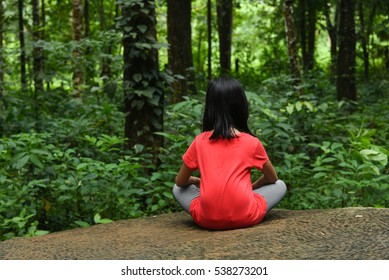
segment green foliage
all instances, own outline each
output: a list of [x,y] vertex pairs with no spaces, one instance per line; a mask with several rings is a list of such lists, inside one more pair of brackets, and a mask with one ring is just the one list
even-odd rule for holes
[[[45,41],[38,42],[44,47],[44,70],[45,92],[35,98],[33,92],[33,73],[29,72],[27,92],[20,92],[20,68],[16,1],[5,1],[4,58],[4,79],[0,111],[0,241],[17,236],[32,236],[77,227],[85,227],[121,219],[132,218],[179,210],[171,191],[175,176],[181,164],[181,157],[195,136],[200,133],[204,101],[204,91],[177,104],[163,104],[167,99],[164,93],[175,77],[166,72],[152,70],[143,62],[151,51],[160,54],[159,68],[164,68],[167,61],[167,44],[155,40],[145,22],[136,22],[138,15],[154,20],[144,1],[137,0],[90,1],[90,36],[78,42],[72,41],[71,26],[63,27],[71,12],[69,1],[54,1],[46,5]],[[328,69],[330,61],[327,29],[317,33],[317,45],[315,52],[316,70],[306,74],[299,89],[303,94],[296,97],[294,81],[283,73],[288,73],[282,6],[273,1],[239,1],[234,4],[234,32],[232,46],[232,62],[239,60],[239,70],[232,70],[245,86],[250,103],[250,127],[263,143],[280,176],[291,188],[279,207],[291,209],[304,209],[355,206],[389,207],[389,181],[387,132],[389,115],[387,70],[385,66],[386,10],[380,5],[374,20],[369,51],[371,62],[371,82],[364,84],[358,83],[358,103],[336,102],[334,85],[322,69]],[[123,137],[124,119],[123,90],[131,102],[132,110],[150,104],[156,116],[164,115],[164,125],[154,120],[159,131],[153,134],[164,138],[164,145],[157,151],[148,149],[146,143],[135,143],[131,149],[125,148],[127,140]],[[205,88],[207,81],[205,77],[207,55],[206,4],[202,1],[192,1],[193,56],[198,88]],[[76,62],[71,52],[79,47],[84,54],[77,61],[85,71],[85,84],[82,99],[71,98],[73,72]],[[157,7],[157,40],[166,40],[166,1],[148,1]],[[32,69],[31,5],[25,5],[25,24],[27,68]],[[123,70],[130,65],[123,65],[123,39],[133,40],[126,55],[139,61],[128,79],[123,83]],[[218,50],[217,22],[212,20],[212,69],[218,69]],[[126,17],[115,13],[115,4],[136,8]],[[357,45],[357,73],[362,73],[362,50]],[[325,20],[323,14],[318,19],[317,25],[325,29]],[[251,177],[256,178],[261,173],[255,170]],[[109,65],[109,71],[102,73],[104,66]],[[136,131],[148,132],[144,126]]]
[[[173,182],[171,174],[164,171],[149,173],[156,168],[152,162],[153,155],[141,144],[136,144],[132,150],[124,150],[125,139],[121,136],[124,119],[123,114],[118,110],[116,105],[104,101],[99,105],[95,105],[95,99],[91,96],[82,103],[65,96],[56,108],[52,103],[51,114],[45,119],[41,118],[40,127],[45,127],[45,132],[36,132],[29,126],[28,133],[22,132],[33,118],[28,116],[22,119],[24,113],[22,103],[14,102],[15,106],[9,107],[5,115],[7,119],[5,129],[8,133],[0,139],[0,234],[2,240],[16,236],[34,235],[81,226],[85,226],[125,218],[133,218],[176,209],[170,191]],[[20,122],[7,121],[16,117]]]
[[[305,94],[303,99],[291,102],[281,96],[281,107],[276,104],[272,104],[271,108],[280,108],[271,115],[273,119],[277,117],[281,122],[284,131],[279,131],[280,122],[275,122],[269,130],[273,132],[272,141],[268,143],[271,157],[274,157],[280,176],[291,186],[291,191],[281,205],[293,209],[363,206],[388,207],[388,176],[387,161],[388,153],[387,144],[382,141],[382,134],[385,130],[385,113],[388,107],[387,102],[378,102],[376,98],[373,103],[365,102],[358,104],[358,110],[351,114],[348,109],[348,104],[343,101],[339,102],[327,97],[321,97],[321,102],[317,99],[323,93],[312,91],[308,92],[307,89],[314,89],[312,85],[317,83],[315,79],[304,85]],[[315,89],[322,91],[324,88],[319,87]],[[380,129],[371,129],[372,125]],[[384,112],[378,115],[374,112]]]
[[[104,134],[97,138],[86,135],[84,145],[78,149],[68,148],[52,140],[56,137],[51,133],[14,134],[9,138],[0,139],[0,181],[1,185],[0,194],[0,216],[2,221],[1,234],[5,239],[14,235],[39,234],[44,233],[38,229],[53,231],[73,227],[73,225],[85,226],[95,223],[105,223],[111,220],[127,217],[137,217],[162,211],[172,206],[172,196],[166,187],[166,177],[161,173],[155,173],[149,178],[145,169],[152,166],[146,154],[138,155],[136,151],[121,152],[120,146],[125,140],[118,137],[110,137]],[[81,151],[89,149],[90,158]],[[118,154],[112,157],[113,152]]]
[[[0,235],[3,240],[17,236],[31,236],[76,227],[82,227],[123,219],[179,210],[171,191],[175,176],[181,164],[181,157],[195,136],[200,133],[204,102],[204,91],[195,97],[187,97],[182,102],[166,106],[164,131],[155,133],[164,138],[164,144],[157,155],[160,165],[155,165],[155,154],[141,143],[135,144],[131,150],[124,149],[125,139],[121,136],[124,118],[117,105],[107,102],[107,97],[97,106],[94,96],[84,99],[83,103],[65,96],[55,106],[47,100],[47,118],[40,119],[40,126],[45,127],[45,131],[36,131],[29,125],[34,116],[25,115],[22,104],[16,97],[5,113],[5,131],[9,132],[0,139]],[[388,106],[386,99],[380,95],[372,98],[370,93],[375,86],[384,92],[376,83],[361,89],[363,103],[358,104],[354,113],[347,111],[347,104],[325,96],[335,96],[332,87],[315,79],[309,80],[303,85],[305,96],[298,100],[290,90],[293,82],[287,76],[265,80],[259,89],[246,88],[250,106],[249,124],[252,130],[263,142],[280,178],[287,183],[291,190],[282,201],[280,207],[292,209],[304,209],[355,206],[389,207],[388,145],[384,138],[387,130]],[[255,171],[252,178],[259,176],[259,172]],[[8,121],[11,119],[18,120],[17,124]]]

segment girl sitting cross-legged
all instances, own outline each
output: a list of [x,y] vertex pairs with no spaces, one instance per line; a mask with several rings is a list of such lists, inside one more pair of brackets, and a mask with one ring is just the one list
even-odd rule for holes
[[[197,136],[182,157],[183,163],[176,177],[173,193],[176,199],[183,209],[189,213],[197,224],[207,229],[222,230],[241,228],[258,224],[271,209],[282,199],[286,192],[286,184],[280,180],[260,140],[251,133],[247,124],[249,115],[248,102],[244,90],[239,82],[232,78],[223,77],[210,82],[207,88],[203,121],[203,132]],[[261,170],[262,176],[252,183],[250,171],[254,168]],[[201,179],[192,175],[194,170],[199,170]]]

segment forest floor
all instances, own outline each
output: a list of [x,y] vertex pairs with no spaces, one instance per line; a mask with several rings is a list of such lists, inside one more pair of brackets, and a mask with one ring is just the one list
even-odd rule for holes
[[225,231],[215,231],[205,230],[195,225],[187,213],[182,212],[129,220],[125,220],[83,228],[59,232],[37,237],[14,238],[0,243],[0,259],[36,260],[55,259],[64,260],[73,259],[104,260],[135,259],[145,260],[150,259],[168,260],[185,259],[275,259],[279,260],[290,259],[342,259],[346,260],[365,259],[389,259],[389,208],[357,208],[321,209],[319,210],[272,210],[262,223],[249,228]]

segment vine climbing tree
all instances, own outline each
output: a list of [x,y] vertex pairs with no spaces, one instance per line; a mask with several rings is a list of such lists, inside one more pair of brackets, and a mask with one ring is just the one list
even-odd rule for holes
[[141,144],[155,151],[162,145],[162,138],[154,133],[163,130],[163,118],[164,82],[159,68],[157,51],[162,45],[157,43],[156,36],[156,28],[155,5],[154,1],[146,0],[128,0],[122,2],[122,16],[117,24],[123,29],[123,49],[124,63],[123,82],[125,113],[125,135],[128,139],[127,145],[130,149],[136,144]]

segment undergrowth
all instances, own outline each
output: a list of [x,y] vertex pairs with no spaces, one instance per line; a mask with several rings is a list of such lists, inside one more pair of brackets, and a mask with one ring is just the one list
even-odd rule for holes
[[[54,106],[53,100],[40,101],[45,105],[38,118],[32,113],[33,108],[16,97],[10,98],[7,110],[0,116],[3,134],[0,140],[0,241],[17,236],[30,236],[77,227],[180,210],[171,193],[175,175],[181,164],[181,157],[196,134],[200,133],[204,96],[204,92],[199,92],[197,96],[186,97],[182,102],[165,107],[165,130],[157,133],[164,136],[165,142],[159,153],[160,166],[153,163],[153,156],[141,142],[129,150],[123,149],[125,141],[123,137],[124,116],[117,102],[107,99],[98,104],[93,95],[82,102],[62,94]],[[250,105],[249,125],[254,134],[262,141],[279,175],[291,189],[278,207],[290,209],[310,209],[358,206],[371,207],[389,207],[389,174],[388,163],[389,147],[386,139],[389,123],[388,84],[383,81],[371,83],[359,89],[359,102],[355,104],[335,100],[334,90],[319,78],[310,81],[302,86],[304,94],[297,98],[287,77],[279,77],[264,81],[260,86],[246,89]],[[260,171],[253,171],[252,176],[258,176]]]

